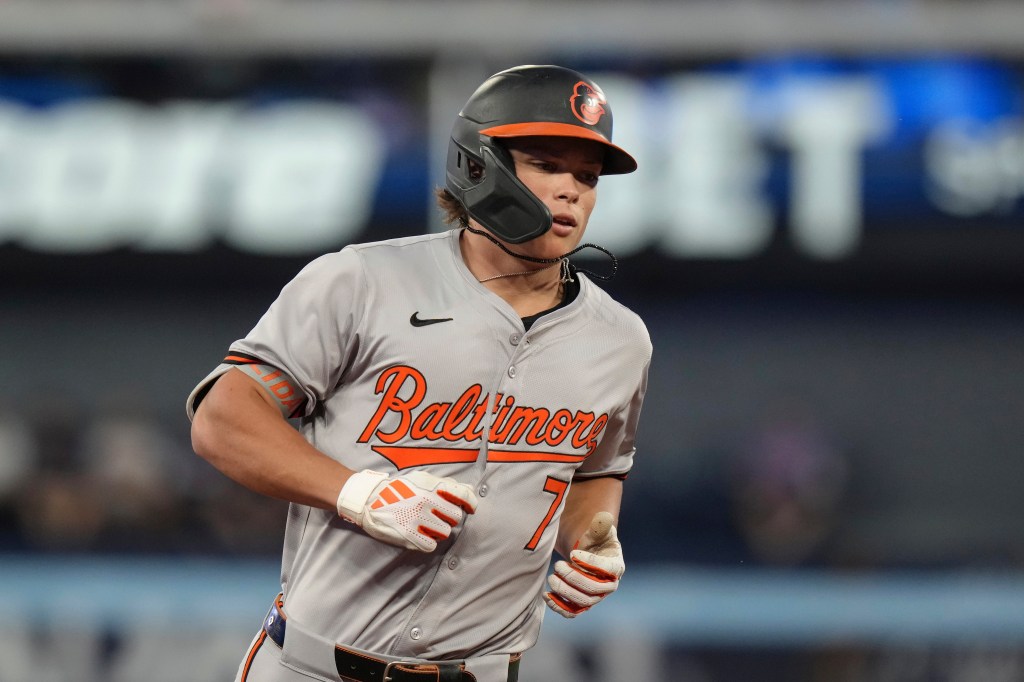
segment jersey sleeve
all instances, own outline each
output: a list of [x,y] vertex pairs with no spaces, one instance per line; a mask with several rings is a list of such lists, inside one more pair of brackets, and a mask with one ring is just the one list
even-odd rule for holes
[[573,477],[579,479],[597,478],[607,476],[625,478],[631,469],[636,448],[636,436],[639,420],[648,383],[648,374],[651,356],[651,345],[644,329],[644,341],[638,345],[644,350],[637,355],[636,385],[628,401],[618,410],[610,415],[602,437],[595,451],[586,458]]
[[301,416],[309,416],[340,381],[341,374],[358,345],[359,329],[366,304],[365,283],[360,256],[351,248],[313,260],[284,287],[277,298],[248,334],[230,345],[228,357],[197,385],[188,398],[186,412],[191,420],[200,401],[215,381],[235,365],[230,359],[234,354],[254,359],[280,370],[291,377],[304,394],[305,400]]

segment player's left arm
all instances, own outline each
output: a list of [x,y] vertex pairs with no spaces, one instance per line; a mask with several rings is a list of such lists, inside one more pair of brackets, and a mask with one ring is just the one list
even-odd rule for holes
[[547,606],[563,617],[572,618],[587,610],[616,590],[625,568],[621,545],[618,540],[616,527],[622,492],[622,481],[614,476],[575,481],[570,489],[560,522],[556,549],[566,559],[556,562],[553,573],[548,578],[549,591],[543,594]]
[[625,569],[622,547],[617,536],[617,525],[622,495],[623,479],[631,467],[635,448],[635,435],[646,389],[651,352],[649,335],[639,318],[634,318],[636,334],[631,354],[636,372],[636,383],[631,396],[620,409],[611,414],[596,451],[590,454],[574,479],[568,493],[559,522],[556,549],[564,559],[556,562],[548,581],[549,591],[542,595],[550,608],[564,617],[571,618],[587,610],[616,590]]
[[620,478],[612,476],[605,476],[589,479],[578,479],[574,480],[567,494],[564,508],[560,518],[555,550],[564,558],[569,558],[571,552],[577,542],[588,529],[595,514],[600,511],[609,512],[617,525],[622,495],[623,483]]

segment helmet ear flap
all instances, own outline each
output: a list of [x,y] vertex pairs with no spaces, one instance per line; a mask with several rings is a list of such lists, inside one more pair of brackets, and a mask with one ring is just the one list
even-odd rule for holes
[[483,176],[479,182],[464,190],[461,199],[468,214],[504,241],[516,244],[524,242],[544,234],[551,226],[552,216],[545,204],[523,185],[514,172],[510,157],[504,149],[485,144],[479,149],[484,168]]
[[461,203],[464,192],[475,186],[480,182],[480,178],[473,173],[471,169],[473,163],[483,168],[484,162],[480,154],[480,147],[485,143],[477,131],[464,120],[459,119],[456,125],[449,143],[446,164],[446,187]]

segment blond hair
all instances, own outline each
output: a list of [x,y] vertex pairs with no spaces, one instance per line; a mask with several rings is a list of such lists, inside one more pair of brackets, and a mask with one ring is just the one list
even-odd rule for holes
[[444,221],[450,225],[467,226],[469,223],[469,215],[464,207],[448,189],[444,188],[436,188],[434,193],[437,205],[441,211]]

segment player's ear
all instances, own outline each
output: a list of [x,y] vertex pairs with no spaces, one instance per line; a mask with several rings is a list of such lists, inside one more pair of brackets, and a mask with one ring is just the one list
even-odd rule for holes
[[483,178],[485,168],[473,160],[467,157],[469,176],[472,180],[479,180]]

